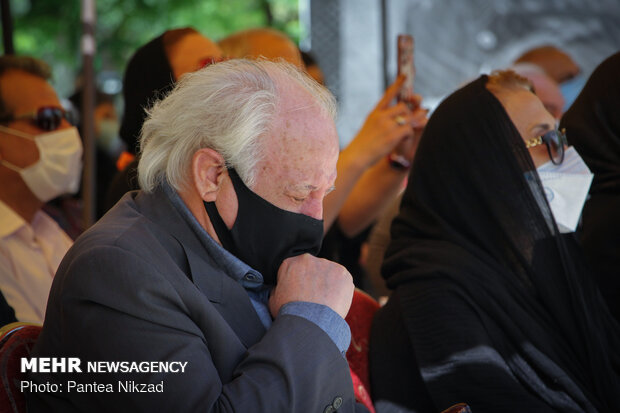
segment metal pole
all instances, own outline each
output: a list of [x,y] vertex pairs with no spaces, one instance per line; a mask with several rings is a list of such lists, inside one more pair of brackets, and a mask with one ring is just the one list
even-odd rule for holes
[[82,184],[84,229],[89,227],[95,222],[96,188],[96,168],[95,145],[94,115],[95,101],[95,84],[93,62],[96,46],[94,35],[95,21],[95,0],[82,0],[82,39],[81,43],[83,67],[83,99],[81,111],[82,117],[82,129],[84,149],[84,166]]
[[388,71],[387,69],[389,52],[388,54],[389,43],[388,39],[387,14],[387,0],[381,0],[380,5],[381,28],[382,42],[382,52],[383,60],[382,64],[384,85],[383,90],[388,89],[387,88],[390,83],[388,76]]
[[13,38],[13,27],[12,18],[10,10],[10,4],[9,0],[1,0],[2,26],[4,53],[7,55],[15,53],[14,49]]

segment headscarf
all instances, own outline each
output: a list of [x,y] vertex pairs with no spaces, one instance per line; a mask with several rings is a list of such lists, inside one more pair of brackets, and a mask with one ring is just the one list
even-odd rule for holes
[[120,129],[120,137],[126,142],[128,151],[136,154],[138,150],[138,145],[141,128],[146,116],[145,110],[157,99],[168,93],[173,87],[175,80],[173,72],[168,60],[163,43],[164,33],[137,50],[128,63],[123,80],[124,112]]
[[579,96],[568,111],[563,116],[560,127],[566,128],[568,141],[574,146],[594,174],[594,178],[590,190],[590,196],[584,206],[579,234],[585,255],[589,262],[596,271],[595,276],[599,284],[600,289],[616,319],[620,321],[620,135],[620,51],[605,60],[595,69]]
[[457,293],[474,308],[495,346],[519,382],[557,409],[565,405],[557,389],[586,411],[618,411],[620,407],[620,387],[618,379],[620,342],[618,325],[612,319],[597,290],[588,278],[578,252],[571,251],[559,233],[532,160],[519,133],[501,104],[486,87],[487,77],[483,76],[448,97],[436,110],[423,134],[399,213],[391,228],[392,241],[386,253],[382,272],[390,289],[419,280],[447,280]]
[[590,193],[609,192],[620,194],[620,51],[605,60],[595,69],[578,97],[571,107],[562,117],[561,127],[566,128],[569,144],[573,145],[595,175]]

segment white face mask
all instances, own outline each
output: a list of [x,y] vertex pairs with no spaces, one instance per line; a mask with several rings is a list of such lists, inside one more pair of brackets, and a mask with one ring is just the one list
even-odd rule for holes
[[81,176],[82,162],[82,144],[78,133],[75,127],[44,133],[36,136],[17,130],[0,126],[0,131],[27,139],[34,140],[38,148],[39,154],[39,161],[25,168],[18,167],[4,160],[0,160],[3,165],[18,172],[29,188],[40,201],[46,202],[60,195],[68,193],[74,193],[78,190]]
[[592,181],[593,175],[574,147],[570,147],[566,150],[563,164],[555,165],[550,161],[537,168],[538,174],[555,220],[561,233],[566,233],[575,231]]

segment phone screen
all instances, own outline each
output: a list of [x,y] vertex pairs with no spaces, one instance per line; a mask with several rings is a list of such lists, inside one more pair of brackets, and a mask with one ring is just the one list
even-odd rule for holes
[[398,75],[405,74],[406,79],[397,97],[399,101],[404,101],[410,105],[412,101],[414,80],[415,75],[414,60],[414,56],[413,52],[414,48],[414,41],[412,35],[400,34],[397,39],[398,59]]

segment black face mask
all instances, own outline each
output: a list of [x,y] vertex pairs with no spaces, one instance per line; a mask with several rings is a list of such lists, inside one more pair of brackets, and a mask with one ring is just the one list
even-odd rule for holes
[[221,217],[214,202],[204,202],[206,211],[224,248],[259,272],[263,275],[265,284],[276,285],[278,270],[283,261],[287,258],[308,253],[315,255],[320,251],[323,235],[323,221],[302,214],[286,211],[275,206],[259,196],[249,189],[234,170],[230,169],[229,174],[238,199],[238,209],[237,216],[232,228],[228,229]]

